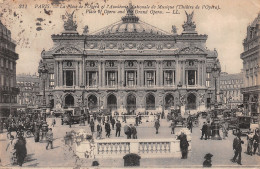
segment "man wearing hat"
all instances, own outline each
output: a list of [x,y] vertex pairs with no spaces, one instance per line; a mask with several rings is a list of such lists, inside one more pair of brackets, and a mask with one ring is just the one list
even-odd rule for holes
[[181,140],[180,141],[180,147],[182,155],[181,159],[187,159],[188,151],[189,144],[187,138],[187,136],[184,132],[184,130],[181,130],[181,134],[179,135],[177,139]]
[[241,133],[239,132],[236,137],[235,139],[234,137],[233,144],[233,149],[235,154],[234,155],[233,159],[230,161],[235,162],[236,162],[236,158],[238,157],[237,162],[239,165],[243,165],[241,163],[241,156],[242,148],[242,144],[243,144],[245,143],[241,140],[240,135],[241,137]]

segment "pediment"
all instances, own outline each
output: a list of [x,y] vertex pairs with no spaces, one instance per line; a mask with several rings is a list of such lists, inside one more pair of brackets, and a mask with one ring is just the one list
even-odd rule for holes
[[62,47],[56,50],[55,53],[56,54],[82,54],[82,52],[78,49],[75,47],[69,46],[67,47]]
[[207,54],[204,52],[205,51],[200,48],[196,47],[184,47],[186,48],[182,48],[179,52],[179,54]]

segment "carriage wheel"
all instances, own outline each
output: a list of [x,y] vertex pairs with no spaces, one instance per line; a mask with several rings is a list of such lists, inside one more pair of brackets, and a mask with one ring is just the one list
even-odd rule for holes
[[32,133],[29,129],[27,132],[26,130],[26,136],[29,137],[30,137]]

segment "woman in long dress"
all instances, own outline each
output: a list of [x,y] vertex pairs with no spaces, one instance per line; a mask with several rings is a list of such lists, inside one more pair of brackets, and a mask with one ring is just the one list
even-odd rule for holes
[[14,146],[15,144],[14,137],[12,134],[10,137],[10,142],[7,144],[6,151],[8,155],[9,159],[9,164],[12,165],[16,163],[15,153]]

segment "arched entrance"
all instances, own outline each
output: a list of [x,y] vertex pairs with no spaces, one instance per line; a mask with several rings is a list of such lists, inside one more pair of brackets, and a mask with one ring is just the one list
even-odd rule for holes
[[149,93],[146,97],[146,110],[155,110],[155,99],[154,95],[150,94]]
[[98,105],[97,98],[95,95],[90,95],[88,98],[88,107],[90,111],[93,111],[98,109]]
[[165,106],[164,104],[165,110],[166,110],[174,106],[174,98],[172,94],[167,94],[165,98]]
[[65,105],[66,107],[70,107],[74,106],[74,97],[70,94],[66,96],[65,99]]
[[127,101],[126,99],[127,104],[126,107],[128,114],[133,114],[136,108],[136,99],[135,95],[131,94],[130,93],[127,97]]
[[186,109],[188,110],[192,110],[196,109],[196,95],[192,93],[190,93],[187,97],[187,102]]
[[108,96],[107,99],[107,107],[110,111],[111,110],[117,109],[117,99],[115,95],[112,94]]

